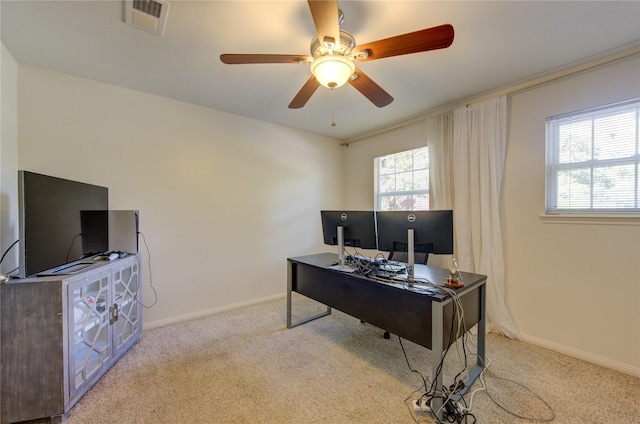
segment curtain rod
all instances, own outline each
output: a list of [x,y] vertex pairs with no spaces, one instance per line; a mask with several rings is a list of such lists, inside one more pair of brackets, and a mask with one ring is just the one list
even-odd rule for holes
[[423,115],[406,120],[342,142],[341,145],[347,147],[352,143],[366,139],[370,137],[419,123],[425,121],[430,118],[482,100],[500,95],[512,96],[557,81],[631,58],[640,55],[640,42],[634,42],[613,50],[604,53],[556,70],[548,72],[520,83],[489,92],[463,102],[459,101],[438,107]]

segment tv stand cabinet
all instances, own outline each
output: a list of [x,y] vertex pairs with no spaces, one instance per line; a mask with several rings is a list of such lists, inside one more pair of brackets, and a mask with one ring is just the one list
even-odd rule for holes
[[73,406],[127,350],[139,341],[142,332],[141,277],[138,255],[131,256],[108,262],[102,262],[85,270],[70,274],[13,280],[1,286],[1,344],[0,423],[5,424],[48,417],[52,423],[60,423],[65,419]]

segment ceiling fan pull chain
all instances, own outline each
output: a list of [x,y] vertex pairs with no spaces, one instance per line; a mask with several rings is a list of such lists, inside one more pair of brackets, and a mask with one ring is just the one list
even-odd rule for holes
[[335,114],[334,99],[335,89],[333,88],[331,88],[331,119],[332,121],[331,126],[334,127],[336,126],[335,119]]

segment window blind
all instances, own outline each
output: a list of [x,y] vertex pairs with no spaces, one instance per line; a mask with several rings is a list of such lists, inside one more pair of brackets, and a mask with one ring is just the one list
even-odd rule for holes
[[546,120],[547,156],[547,213],[632,212],[640,212],[639,203],[639,172],[640,146],[639,142],[640,122],[640,98],[625,102],[551,117]]

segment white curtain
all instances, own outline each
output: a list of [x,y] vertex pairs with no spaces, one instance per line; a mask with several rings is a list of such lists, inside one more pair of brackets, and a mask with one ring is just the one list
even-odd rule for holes
[[456,109],[453,113],[453,140],[452,159],[454,222],[457,260],[461,269],[481,274],[487,275],[487,314],[489,321],[489,328],[511,338],[521,340],[521,336],[505,304],[504,262],[499,205],[506,152],[506,96],[502,96]]
[[[453,200],[452,159],[453,113],[446,113],[441,115],[426,119],[426,136],[429,153],[429,208],[432,210],[441,210],[454,209]],[[452,265],[452,255],[429,255],[429,265],[444,268],[450,268]]]
[[452,147],[453,125],[453,117],[452,112],[426,119],[426,131],[427,143],[429,151],[430,187],[429,186],[430,194],[429,198],[430,204],[430,209],[436,210],[449,209],[453,209],[452,174]]

